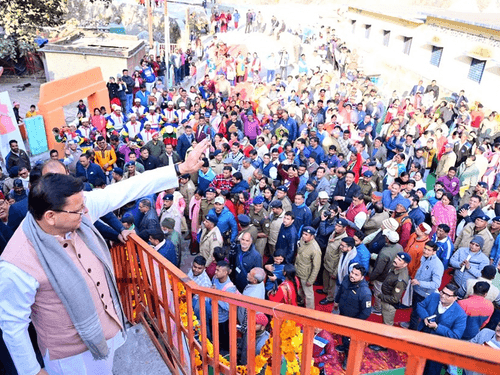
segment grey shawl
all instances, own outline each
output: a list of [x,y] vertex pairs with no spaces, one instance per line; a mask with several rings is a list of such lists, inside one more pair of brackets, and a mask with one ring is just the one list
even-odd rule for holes
[[[29,212],[23,224],[23,230],[28,239],[32,243],[43,268],[51,285],[65,307],[76,329],[82,340],[92,354],[94,359],[98,360],[107,358],[109,351],[100,321],[95,308],[91,294],[84,278],[80,271],[55,237],[43,231]],[[81,224],[76,233],[100,261],[104,267],[107,281],[115,310],[124,330],[126,320],[120,300],[117,286],[114,275],[110,253],[103,238],[88,218],[83,215]]]

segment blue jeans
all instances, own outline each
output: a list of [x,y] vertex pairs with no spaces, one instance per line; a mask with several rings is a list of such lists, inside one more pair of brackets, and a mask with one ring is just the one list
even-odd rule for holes
[[177,86],[178,83],[179,85],[182,79],[181,76],[181,68],[175,68],[174,70],[175,80],[176,81],[174,81]]
[[497,173],[495,177],[494,183],[492,189],[493,190],[499,189],[498,188],[500,184],[500,173]]
[[127,115],[129,114],[133,105],[133,95],[132,93],[130,94],[126,94],[126,109]]
[[275,70],[267,70],[267,83],[271,83],[269,82],[274,81],[275,77]]
[[419,317],[417,313],[417,307],[418,303],[419,303],[425,299],[425,297],[415,292],[413,292],[412,299],[412,312],[410,318],[410,322],[409,329],[413,330],[417,330],[419,322]]

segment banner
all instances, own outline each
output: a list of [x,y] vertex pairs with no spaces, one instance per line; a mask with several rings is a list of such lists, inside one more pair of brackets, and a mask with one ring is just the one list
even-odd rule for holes
[[25,118],[24,122],[28,136],[29,145],[30,149],[32,155],[37,155],[48,151],[48,146],[46,132],[42,116],[39,115],[34,117],[29,118]]
[[25,150],[25,146],[20,133],[15,117],[11,100],[8,91],[3,91],[5,92],[0,92],[0,152],[4,160],[10,151],[9,140],[15,140],[18,142],[19,148]]

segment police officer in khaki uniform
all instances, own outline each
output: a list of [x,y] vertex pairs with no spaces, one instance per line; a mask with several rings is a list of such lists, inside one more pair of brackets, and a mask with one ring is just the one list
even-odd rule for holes
[[292,211],[292,204],[290,200],[287,195],[288,190],[289,189],[285,186],[282,185],[277,188],[276,193],[276,198],[273,200],[278,200],[282,202],[282,207],[285,212]]
[[[400,302],[409,282],[408,265],[411,261],[411,256],[405,252],[399,252],[394,259],[391,267],[381,287],[381,293],[377,296],[381,301],[382,315],[384,324],[394,326],[394,319],[397,309],[396,307]],[[377,345],[369,345],[369,348],[376,351],[385,351],[386,349]]]
[[200,221],[200,225],[203,220],[208,214],[211,209],[215,207],[214,204],[214,200],[217,194],[215,188],[211,187],[210,187],[206,190],[205,194],[205,198],[202,199],[200,205],[200,216],[199,214]]
[[223,238],[218,227],[217,228],[218,219],[216,215],[213,214],[205,216],[203,223],[204,227],[201,234],[200,241],[200,254],[208,261],[206,262],[211,262],[213,254],[214,248],[223,246]]
[[363,174],[361,179],[359,180],[358,184],[364,196],[364,200],[366,204],[371,203],[372,199],[371,195],[373,191],[376,191],[377,187],[376,183],[372,180],[374,174],[370,171],[368,170],[363,173]]
[[270,256],[274,255],[275,248],[278,238],[279,233],[283,220],[285,213],[282,206],[282,201],[276,200],[270,203],[270,207],[272,211],[270,218],[269,226],[268,245],[268,251]]
[[383,191],[383,174],[380,173],[377,168],[377,163],[376,161],[372,161],[368,163],[368,170],[372,172],[373,173],[372,180],[375,184],[376,186],[375,190],[379,191]]
[[220,151],[222,150],[215,150],[214,155],[213,153],[214,158],[210,160],[209,164],[211,169],[214,171],[215,175],[217,175],[223,173],[223,169],[224,165],[223,160],[224,157],[222,152]]
[[268,215],[267,211],[263,208],[264,198],[260,195],[253,198],[253,203],[250,207],[249,212],[249,216],[251,220],[252,225],[257,228],[258,234],[257,239],[254,243],[257,251],[262,255],[264,254],[270,230],[270,224]]
[[338,273],[338,266],[341,252],[340,247],[342,239],[348,237],[346,230],[348,224],[346,220],[342,218],[336,219],[334,232],[330,236],[324,257],[323,288],[319,293],[326,294],[326,298],[322,299],[320,302],[321,305],[329,304],[334,302],[336,281]]
[[316,230],[312,226],[307,226],[303,228],[302,236],[297,247],[297,254],[295,262],[296,273],[300,280],[299,295],[303,298],[305,298],[305,304],[307,308],[314,309],[315,307],[313,286],[319,271],[321,264],[321,250],[314,238],[316,234]]
[[250,234],[252,238],[252,243],[255,243],[257,239],[258,231],[256,227],[251,223],[251,220],[249,216],[243,214],[239,214],[237,218],[239,223],[241,227],[241,231],[240,231],[238,236],[238,240],[240,240],[244,233],[250,233]]

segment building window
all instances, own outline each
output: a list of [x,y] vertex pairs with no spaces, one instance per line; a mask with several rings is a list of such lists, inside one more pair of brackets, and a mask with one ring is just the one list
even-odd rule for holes
[[432,50],[430,64],[435,66],[438,67],[439,67],[442,54],[443,50],[443,48],[441,47],[432,46]]
[[486,64],[486,60],[477,60],[479,59],[472,58],[472,59],[468,76],[468,78],[474,81],[475,82],[480,83],[481,81],[484,70]]
[[355,33],[356,25],[356,20],[351,20],[352,27],[352,31],[353,35]]
[[383,45],[386,47],[390,46],[389,45],[390,35],[390,31],[386,30],[383,30]]
[[404,37],[404,51],[403,49],[404,54],[409,55],[411,55],[410,54],[412,39],[411,37]]
[[371,25],[365,25],[365,38],[368,39],[370,35]]

